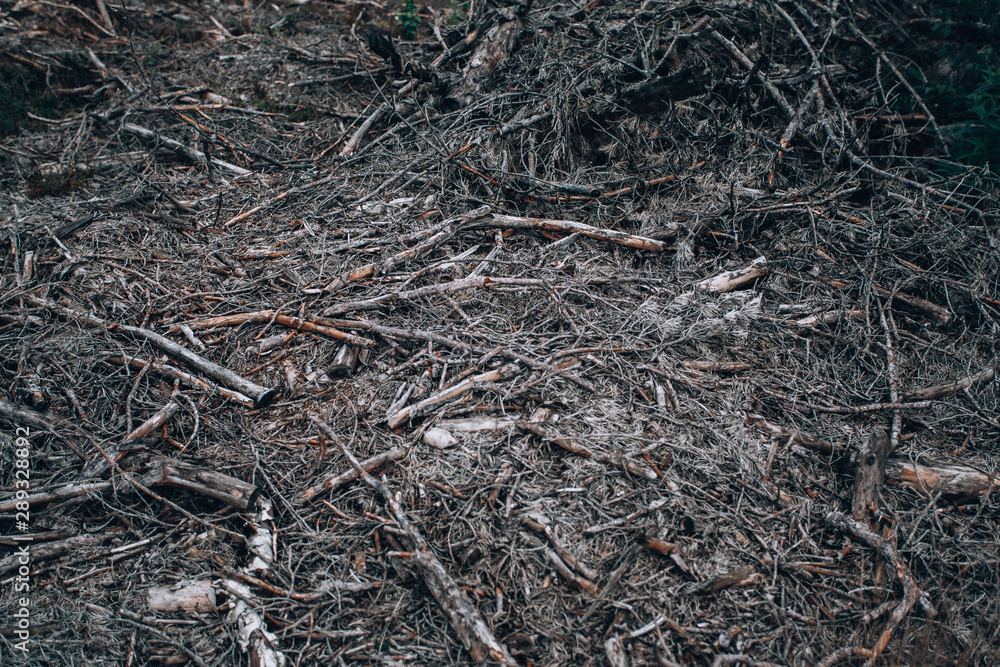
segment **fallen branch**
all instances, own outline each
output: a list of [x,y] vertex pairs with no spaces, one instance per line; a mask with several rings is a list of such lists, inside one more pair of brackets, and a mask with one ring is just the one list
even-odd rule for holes
[[518,374],[521,370],[517,364],[513,363],[465,379],[451,386],[441,390],[410,406],[406,406],[387,418],[387,422],[390,428],[396,428],[403,423],[426,413],[428,408],[460,396],[474,389],[477,383],[494,383]]
[[630,474],[642,477],[651,481],[659,479],[654,471],[640,466],[627,460],[621,454],[607,453],[589,448],[575,438],[563,437],[544,425],[536,423],[519,422],[518,427],[566,450],[583,457],[590,458],[598,462],[623,469]]
[[532,369],[545,371],[556,376],[562,376],[589,391],[596,392],[595,387],[587,381],[568,373],[575,367],[571,362],[561,365],[554,365],[525,356],[506,348],[499,348],[495,350],[488,350],[480,346],[471,345],[455,339],[428,331],[413,329],[404,329],[375,324],[360,320],[326,320],[320,317],[314,317],[315,320],[345,329],[369,331],[391,339],[418,340],[468,352],[500,357],[527,365]]
[[948,384],[938,385],[914,391],[904,397],[905,401],[916,401],[935,400],[948,397],[984,382],[991,382],[995,377],[995,368],[991,366],[977,374],[960,379]]
[[744,418],[745,422],[755,426],[782,439],[825,454],[829,454],[842,449],[839,445],[815,437],[800,430],[789,430],[770,422],[760,415],[756,414],[745,413]]
[[796,112],[778,88],[754,64],[734,43],[722,35],[716,30],[712,29],[709,35],[729,52],[730,56],[758,79],[772,98],[782,110],[789,121],[796,117]]
[[912,308],[921,312],[934,321],[937,325],[942,327],[947,325],[953,317],[951,312],[947,309],[924,299],[903,293],[893,292],[876,285],[872,287],[876,293],[885,298],[890,298]]
[[603,229],[577,222],[565,220],[530,218],[493,214],[492,216],[480,218],[474,225],[495,228],[531,229],[542,231],[559,232],[567,234],[579,233],[584,236],[611,243],[648,251],[661,252],[668,247],[665,243],[649,238],[629,234],[615,230]]
[[180,332],[182,326],[186,326],[192,329],[203,329],[224,326],[236,326],[250,322],[274,322],[293,329],[321,334],[336,340],[365,349],[372,348],[376,344],[368,339],[352,334],[341,331],[328,325],[297,317],[284,315],[270,310],[238,313],[193,321],[183,325],[178,324],[171,326],[169,330],[172,333]]
[[[352,468],[343,472],[327,476],[317,484],[299,492],[292,501],[293,505],[298,506],[306,504],[320,494],[330,492],[359,478],[359,474],[356,469]],[[396,461],[402,458],[408,453],[409,449],[402,447],[395,447],[383,453],[367,459],[360,464],[368,472],[378,469],[390,462]]]
[[722,272],[715,276],[696,283],[695,288],[713,293],[724,293],[739,289],[767,275],[768,271],[765,257],[758,257],[748,265],[736,270]]
[[598,592],[597,586],[590,580],[573,572],[560,557],[555,551],[547,547],[543,547],[543,550],[554,567],[564,579],[573,583],[582,591],[592,596],[596,596]]
[[15,495],[0,503],[0,512],[12,512],[22,503],[26,503],[30,506],[59,501],[64,501],[74,497],[102,494],[111,490],[113,483],[106,481],[88,482],[68,484],[46,491],[38,492],[19,499]]
[[425,584],[448,618],[473,661],[480,663],[490,659],[506,665],[516,665],[515,661],[505,647],[499,643],[474,605],[436,557],[430,546],[416,527],[411,524],[395,497],[382,483],[367,472],[346,445],[342,443],[334,430],[316,416],[312,416],[313,421],[327,437],[338,444],[361,478],[371,487],[379,493],[390,510],[396,522],[412,543],[413,551],[409,557],[421,570]]
[[147,329],[121,324],[109,323],[97,317],[27,294],[22,298],[33,305],[53,311],[68,321],[78,321],[92,328],[100,329],[112,334],[123,335],[132,338],[141,338],[175,358],[212,377],[229,387],[253,399],[256,407],[263,407],[270,403],[281,391],[280,387],[266,388],[249,381],[230,370],[214,363],[160,335]]
[[461,228],[471,222],[488,214],[490,206],[483,206],[438,224],[433,228],[434,232],[430,237],[417,245],[396,254],[377,263],[371,263],[345,273],[334,279],[323,288],[323,292],[334,292],[351,283],[359,281],[379,274],[386,273],[399,264],[418,258],[426,254],[454,235]]
[[176,141],[166,138],[151,130],[129,123],[123,123],[122,130],[127,133],[131,134],[159,146],[166,146],[183,157],[196,163],[204,163],[209,162],[213,165],[221,167],[239,176],[251,174],[251,171],[216,158],[210,158],[204,153],[186,146]]
[[[836,511],[827,515],[826,521],[830,526],[852,535],[878,551],[902,585],[904,593],[902,600],[893,612],[889,621],[869,655],[867,665],[871,667],[885,649],[892,637],[894,631],[916,603],[919,591],[915,581],[893,545],[880,537],[860,522],[852,519],[840,512]],[[843,657],[857,654],[858,649],[842,649],[819,663],[820,667],[827,667]]]
[[241,213],[232,218],[221,226],[228,227],[249,217],[265,208],[266,206],[280,201],[291,195],[296,194],[327,184],[336,179],[342,178],[342,176],[337,170],[329,175],[301,186],[291,188],[280,193],[267,203],[256,206]]
[[107,358],[108,362],[120,365],[127,365],[136,370],[140,370],[148,364],[151,371],[156,371],[168,377],[174,378],[191,386],[200,388],[212,393],[217,393],[223,397],[245,406],[254,407],[254,401],[241,393],[222,387],[169,365],[155,360],[146,360],[136,357],[125,356]]
[[42,413],[26,407],[0,399],[0,417],[22,425],[35,428],[53,434],[68,444],[75,453],[83,459],[88,460],[83,452],[78,441],[67,436],[63,431],[71,432],[77,437],[92,440],[92,436],[73,423],[50,412]]
[[155,430],[165,425],[170,419],[180,408],[180,405],[173,397],[171,400],[152,416],[126,436],[125,442],[127,442],[145,437]]
[[597,579],[598,575],[595,571],[577,558],[563,545],[549,525],[549,519],[539,514],[530,514],[523,517],[524,523],[532,529],[543,534],[547,537],[562,560],[586,578],[593,589],[590,593],[596,593],[596,588],[591,582]]
[[175,459],[164,457],[157,457],[151,461],[148,468],[142,476],[142,482],[149,487],[160,486],[169,486],[184,489],[217,499],[243,512],[254,512],[261,493],[261,488],[225,474]]

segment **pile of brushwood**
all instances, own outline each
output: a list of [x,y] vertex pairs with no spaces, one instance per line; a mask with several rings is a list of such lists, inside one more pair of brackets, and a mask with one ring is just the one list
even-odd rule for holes
[[962,2],[612,0],[442,3],[303,0],[269,2],[1,0],[0,29],[0,664],[71,665],[843,665],[996,665],[1000,660],[1000,414],[997,385],[1000,308],[1000,204],[992,149],[1000,87],[992,49],[998,20]]

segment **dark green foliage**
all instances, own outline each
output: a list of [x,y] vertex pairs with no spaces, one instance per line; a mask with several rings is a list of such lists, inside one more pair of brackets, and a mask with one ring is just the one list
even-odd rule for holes
[[411,40],[416,39],[421,22],[418,12],[418,8],[414,0],[405,0],[397,17],[399,21],[400,27],[399,33],[402,38],[406,40]]
[[38,176],[28,179],[27,187],[24,191],[29,198],[35,199],[50,196],[57,196],[64,195],[84,187],[90,181],[91,173],[87,171],[74,171],[64,174],[60,174],[48,176]]
[[28,113],[47,118],[60,118],[72,110],[66,100],[52,92],[46,84],[45,77],[42,73],[14,64],[0,63],[0,137],[15,134],[25,127],[36,127],[39,123],[30,119]]
[[988,166],[996,173],[1000,148],[1000,55],[992,44],[1000,35],[1000,0],[960,0],[947,2],[935,2],[930,5],[930,39],[937,47],[930,57],[937,57],[935,62],[925,64],[924,70],[927,74],[922,93],[948,134],[953,159],[973,165]]

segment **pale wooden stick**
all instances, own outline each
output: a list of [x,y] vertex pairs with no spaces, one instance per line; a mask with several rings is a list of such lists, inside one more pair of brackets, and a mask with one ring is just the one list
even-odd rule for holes
[[669,247],[665,243],[649,238],[633,235],[615,230],[603,229],[573,221],[519,217],[506,215],[495,214],[476,221],[476,226],[503,228],[530,229],[545,231],[561,232],[566,234],[579,233],[584,236],[611,243],[648,251],[660,252]]
[[512,376],[521,371],[516,363],[506,365],[500,368],[488,371],[466,379],[431,395],[415,404],[403,408],[388,418],[387,422],[390,428],[396,428],[411,418],[425,413],[427,408],[444,402],[450,399],[458,397],[467,392],[473,390],[477,383],[493,383]]
[[[196,163],[203,163],[210,159],[202,152],[191,148],[171,139],[163,137],[154,131],[126,122],[122,127],[123,131],[155,144],[166,146],[178,154]],[[216,158],[210,158],[211,164],[221,167],[239,176],[248,175],[251,171]]]
[[934,400],[951,396],[980,383],[992,381],[995,377],[995,368],[991,366],[977,374],[960,379],[951,383],[929,387],[912,392],[904,397],[904,401],[913,401]]
[[765,257],[759,257],[748,265],[736,270],[722,272],[715,276],[696,283],[696,288],[713,293],[723,293],[733,291],[747,285],[760,278],[767,275],[768,271]]
[[[302,505],[310,501],[320,494],[332,491],[357,479],[359,475],[356,469],[352,468],[346,471],[328,476],[315,485],[299,492],[292,501],[292,505]],[[408,453],[409,449],[405,447],[395,447],[387,451],[363,461],[360,465],[369,472],[381,467],[387,463],[401,459]]]

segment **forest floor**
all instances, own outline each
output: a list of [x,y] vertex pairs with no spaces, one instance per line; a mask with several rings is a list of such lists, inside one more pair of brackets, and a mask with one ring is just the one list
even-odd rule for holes
[[1000,331],[1000,202],[994,174],[951,156],[964,122],[937,116],[921,96],[926,76],[954,76],[916,63],[949,40],[995,39],[984,26],[944,26],[919,3],[637,0],[555,3],[208,2],[2,0],[0,15],[0,664],[65,665],[794,665],[995,665],[1000,663],[1000,418],[996,377]]

